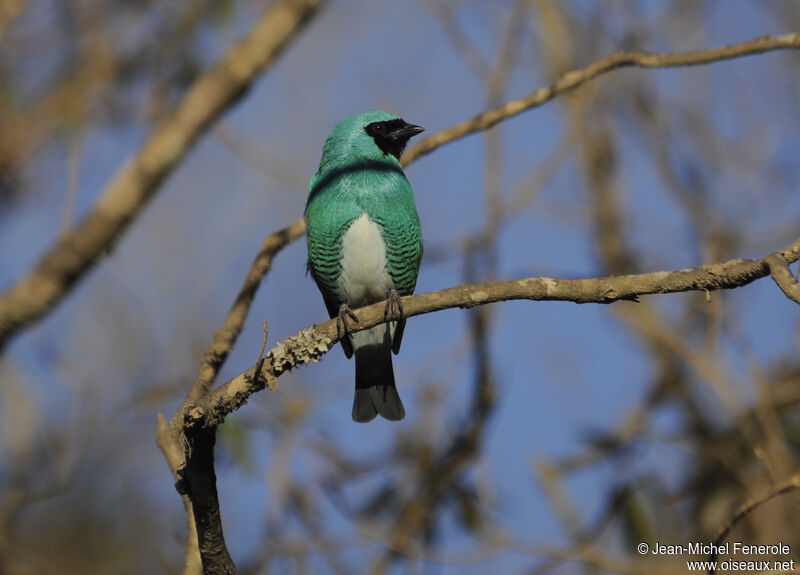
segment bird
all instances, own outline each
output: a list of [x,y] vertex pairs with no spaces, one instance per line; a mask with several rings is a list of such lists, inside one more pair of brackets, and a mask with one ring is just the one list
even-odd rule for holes
[[[405,409],[396,388],[391,355],[399,352],[406,322],[400,297],[412,294],[416,286],[423,250],[420,222],[411,186],[404,173],[400,158],[410,138],[424,131],[422,127],[408,123],[398,116],[382,111],[374,110],[353,115],[336,125],[324,143],[319,168],[310,181],[305,213],[308,255],[307,269],[320,291],[330,318],[337,318],[337,330],[341,330],[341,345],[348,360],[355,354],[355,393],[352,414],[352,421],[366,423],[380,415],[391,422],[405,418]],[[349,320],[358,321],[352,309],[386,300],[384,317],[388,322],[363,331],[351,334]]]

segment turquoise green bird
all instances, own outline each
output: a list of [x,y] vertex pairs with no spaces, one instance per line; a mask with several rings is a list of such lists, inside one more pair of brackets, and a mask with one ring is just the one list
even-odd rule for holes
[[[399,296],[412,294],[415,288],[423,250],[420,225],[412,190],[399,161],[408,140],[424,130],[386,112],[372,111],[351,116],[334,127],[324,145],[319,168],[311,180],[305,214],[307,226],[308,269],[322,294],[328,312],[343,332],[341,343],[347,358],[355,356],[356,385],[352,416],[355,422],[369,422],[378,415],[393,421],[404,419],[405,410],[396,389],[391,354],[399,352],[405,325]],[[352,334],[348,321],[356,318],[351,309],[386,300],[385,318],[393,321]]]

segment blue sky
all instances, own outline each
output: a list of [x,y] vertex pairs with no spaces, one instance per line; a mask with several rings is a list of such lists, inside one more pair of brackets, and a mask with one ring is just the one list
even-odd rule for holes
[[[180,503],[151,434],[156,411],[172,414],[181,398],[129,411],[127,401],[158,382],[192,381],[205,343],[220,324],[263,237],[302,215],[306,181],[316,169],[322,143],[335,123],[353,113],[374,108],[390,110],[434,133],[485,109],[484,89],[446,39],[432,11],[420,2],[386,3],[341,0],[328,5],[240,104],[222,120],[265,159],[263,171],[248,164],[210,136],[191,152],[117,246],[53,314],[15,340],[0,365],[0,377],[24,381],[37,398],[42,417],[62,418],[65,403],[96,404],[98,432],[111,427],[130,448],[129,475],[180,520]],[[495,306],[491,349],[501,397],[475,474],[488,478],[503,526],[524,540],[550,544],[566,543],[564,532],[531,473],[534,461],[576,453],[589,430],[612,430],[644,396],[652,369],[640,343],[612,317],[612,307],[540,302],[511,302]],[[782,52],[687,70],[618,71],[596,81],[598,92],[613,101],[601,119],[618,137],[617,189],[627,209],[631,241],[646,257],[641,266],[649,270],[690,267],[707,261],[695,248],[691,227],[651,165],[643,138],[614,106],[614,85],[647,74],[657,104],[677,119],[681,108],[691,109],[732,148],[750,140],[765,152],[758,166],[739,165],[727,159],[704,175],[719,216],[740,220],[756,238],[797,220],[800,208],[796,187],[761,190],[773,170],[797,171],[798,83],[775,72],[783,66],[797,72],[797,54]],[[302,438],[330,437],[354,457],[384,456],[396,433],[414,430],[421,409],[416,398],[423,385],[439,380],[454,390],[439,418],[446,423],[462,419],[471,389],[472,365],[464,359],[438,362],[432,356],[456,357],[466,338],[467,315],[459,309],[411,319],[395,369],[409,417],[398,425],[379,421],[366,428],[350,422],[354,365],[336,348],[320,362],[281,378],[279,393],[257,397],[232,420],[254,421],[283,395],[302,388],[315,400],[314,418],[300,433]],[[531,205],[508,222],[499,236],[499,276],[593,277],[599,270],[586,213],[586,183],[574,152]],[[416,195],[426,246],[436,246],[478,230],[484,220],[484,139],[474,135],[427,155],[406,170]],[[270,342],[327,318],[320,296],[306,272],[303,239],[280,253],[252,308],[245,332],[220,375],[221,382],[252,365],[261,344],[261,320],[269,321]],[[26,174],[32,192],[0,220],[0,288],[9,287],[55,239],[61,221],[66,178],[64,150],[55,145]],[[755,2],[708,2],[702,21],[658,31],[664,2],[642,3],[640,26],[657,30],[642,49],[699,49],[789,30]],[[266,481],[277,445],[274,435],[251,431],[251,471],[225,466],[218,475],[229,546],[236,559],[255,550],[273,495]],[[769,281],[765,281],[722,297],[756,359],[765,363],[794,350],[798,312]],[[501,125],[503,197],[557,147],[567,127],[563,106],[557,100]],[[586,521],[595,517],[620,473],[656,472],[675,487],[684,455],[673,446],[645,441],[632,471],[602,465],[572,477],[566,486]],[[79,216],[93,205],[111,176],[148,136],[146,126],[86,131],[77,208]],[[482,54],[492,59],[506,16],[506,3],[468,3],[458,21]],[[522,96],[550,80],[527,29],[506,99]],[[441,289],[462,282],[460,258],[423,265],[417,292]],[[244,8],[231,24],[206,38],[209,62],[252,24],[252,8]],[[622,45],[627,19],[613,14],[623,4],[611,3],[602,20],[612,31],[584,65]],[[690,122],[676,121],[668,144],[675,154],[693,154]],[[320,465],[307,451],[293,456],[291,470],[313,484]],[[490,563],[508,573],[531,564],[531,558],[508,552]],[[719,351],[747,381],[747,366],[727,339]],[[595,3],[569,3],[578,20],[598,17]],[[658,297],[658,307],[666,316],[688,295]],[[468,548],[469,543],[452,528],[444,549]],[[775,242],[739,256],[753,257],[784,246]],[[343,522],[335,509],[326,507],[328,525]],[[678,425],[667,413],[658,424],[667,429]],[[462,573],[462,569],[439,566],[432,573]],[[359,549],[344,555],[358,562]],[[96,472],[109,473],[100,460]],[[280,166],[290,175],[273,175]]]

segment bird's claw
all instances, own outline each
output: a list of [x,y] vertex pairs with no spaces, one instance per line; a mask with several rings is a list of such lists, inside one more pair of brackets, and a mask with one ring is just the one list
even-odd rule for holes
[[337,317],[337,336],[341,337],[341,331],[348,337],[351,335],[350,329],[348,321],[348,317],[356,323],[359,321],[355,314],[346,303],[340,305]]
[[402,304],[401,297],[396,289],[393,288],[387,292],[386,306],[384,312],[384,320],[398,321],[398,320],[402,319],[404,311]]

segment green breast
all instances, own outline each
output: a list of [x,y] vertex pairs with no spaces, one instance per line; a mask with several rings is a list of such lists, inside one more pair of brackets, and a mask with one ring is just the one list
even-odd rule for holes
[[406,296],[414,291],[422,254],[421,231],[411,188],[400,167],[386,164],[364,164],[341,169],[318,173],[311,181],[306,212],[309,268],[327,299],[341,299],[338,282],[341,271],[341,252],[342,238],[353,221],[365,212],[379,225],[386,246],[387,269],[399,293]]

